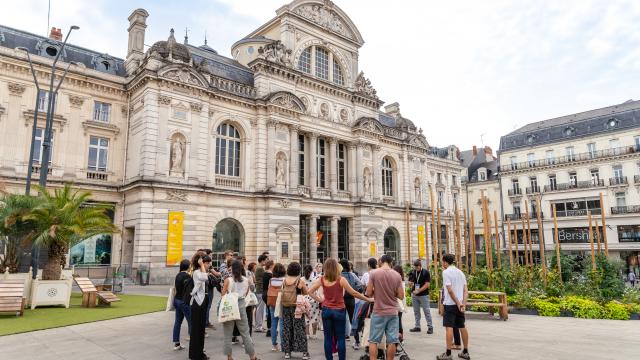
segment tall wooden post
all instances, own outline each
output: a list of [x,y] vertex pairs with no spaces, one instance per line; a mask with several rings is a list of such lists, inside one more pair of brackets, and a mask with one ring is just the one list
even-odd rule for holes
[[554,236],[556,252],[557,266],[558,271],[560,279],[561,283],[562,281],[562,274],[561,265],[560,250],[559,235],[557,221],[556,206],[557,205],[553,204],[553,209],[554,231]]
[[511,221],[510,217],[507,221],[508,242],[509,260],[509,264],[511,270],[513,267],[513,262],[512,243],[511,223]]
[[532,242],[530,223],[530,217],[528,205],[528,200],[525,200],[526,226],[527,224],[527,235],[528,251],[527,253],[529,257],[528,262],[529,260],[529,264],[533,269],[534,263],[533,259]]
[[606,222],[606,213],[603,201],[603,194],[601,193],[599,194],[600,200],[601,213],[603,234],[603,239],[605,254],[608,258],[609,253],[608,252],[607,229]]
[[540,194],[536,198],[537,222],[538,230],[539,250],[542,267],[543,277],[545,288],[547,284],[547,270],[545,254],[545,245],[543,229],[542,228],[541,211]]
[[489,218],[487,205],[485,196],[482,194],[482,202],[484,233],[485,255],[486,268],[490,273],[492,270],[490,259],[491,247],[490,236],[491,236],[490,232],[490,228],[488,224]]
[[592,266],[592,270],[595,271],[596,269],[596,263],[595,256],[594,243],[592,227],[592,220],[591,211],[587,211],[588,218],[589,238],[591,252]]
[[[405,215],[407,244],[407,260],[410,264],[411,262],[411,235],[410,214],[410,207],[409,202],[406,202],[405,209]],[[401,263],[401,261],[399,258],[399,262]]]
[[438,205],[437,212],[437,220],[436,237],[437,241],[436,246],[436,250],[438,254],[438,258],[440,258],[440,251],[439,247],[440,245],[441,225],[441,214],[439,206]]
[[465,268],[468,272],[469,264],[469,237],[468,239],[469,231],[467,219],[467,213],[465,210],[463,213],[463,239],[464,243],[463,245],[464,249],[463,252],[465,260],[464,262],[465,266]]
[[[515,222],[514,225],[514,235],[515,253],[516,263],[519,267],[520,264],[519,255],[519,243],[517,233],[517,222]],[[524,233],[524,229],[523,227],[523,231]]]
[[439,226],[436,228],[435,219],[435,203],[433,194],[433,190],[430,185],[429,189],[430,191],[431,213],[431,227],[432,249],[433,259],[434,265],[434,269],[435,283],[436,285],[435,289],[439,289],[438,282],[439,282],[439,278],[438,274],[439,270],[438,266],[439,266],[437,239],[439,230]]
[[462,267],[461,261],[462,257],[461,238],[460,220],[459,215],[458,209],[456,208],[454,213],[455,219],[454,223],[455,229],[455,247],[457,264]]
[[497,256],[497,261],[498,263],[496,268],[501,269],[501,244],[498,223],[497,211],[495,209],[494,211],[494,223],[496,236],[495,240]]
[[597,246],[597,251],[598,255],[600,255],[602,251],[602,248],[600,238],[600,233],[599,228],[598,221],[596,218],[595,223],[595,230],[594,228],[596,242]]
[[524,265],[528,268],[529,264],[527,253],[527,240],[526,223],[524,217],[521,220],[522,224],[523,244],[523,251]]
[[470,230],[471,264],[471,273],[474,274],[476,269],[477,264],[476,259],[476,250],[475,231],[475,227],[474,214],[473,210],[471,210],[470,217]]

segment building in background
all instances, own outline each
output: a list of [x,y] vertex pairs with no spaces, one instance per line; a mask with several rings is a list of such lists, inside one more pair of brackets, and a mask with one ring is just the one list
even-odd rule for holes
[[[622,104],[532,123],[501,137],[499,155],[501,186],[505,218],[521,219],[527,210],[532,217],[531,224],[534,250],[538,252],[537,233],[543,232],[547,251],[554,248],[552,204],[557,208],[558,234],[563,251],[590,257],[590,245],[588,233],[588,212],[592,215],[593,226],[602,241],[606,235],[610,256],[625,260],[630,267],[637,267],[640,244],[640,101],[628,101]],[[542,218],[542,229],[538,229],[536,218],[538,211]],[[518,236],[521,242],[521,226],[518,226]],[[602,227],[604,214],[607,227]],[[536,205],[539,198],[540,206]]]
[[[177,39],[167,23],[168,39],[153,42],[145,39],[147,12],[138,8],[129,17],[127,59],[122,59],[68,44],[59,61],[74,62],[56,100],[50,182],[52,188],[68,181],[93,193],[95,200],[114,204],[114,222],[123,232],[107,239],[102,236],[73,249],[69,257],[75,264],[108,262],[150,268],[151,283],[165,283],[174,276],[178,259],[190,257],[197,248],[212,248],[217,256],[227,248],[254,258],[265,250],[282,262],[297,260],[310,264],[331,257],[348,258],[361,268],[368,257],[388,252],[405,263],[419,255],[418,234],[431,210],[431,193],[442,210],[443,221],[450,221],[455,208],[462,209],[459,152],[455,146],[431,147],[421,129],[401,114],[398,102],[385,106],[358,65],[359,48],[365,43],[356,26],[338,6],[326,1],[296,0],[277,9],[277,16],[232,46],[232,59],[221,55],[206,43],[198,46]],[[0,179],[11,192],[24,191],[35,102],[46,110],[46,93],[36,94],[25,54],[15,47],[26,47],[31,54],[41,80],[48,78],[49,65],[59,50],[61,31],[53,31],[50,39],[0,25]],[[42,132],[37,130],[34,174],[38,175]]]

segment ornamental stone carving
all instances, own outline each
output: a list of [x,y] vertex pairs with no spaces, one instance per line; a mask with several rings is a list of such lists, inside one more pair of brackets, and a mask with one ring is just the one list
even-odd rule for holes
[[285,209],[290,207],[291,203],[289,200],[285,199],[280,199],[279,201],[278,199],[278,203],[282,208],[286,208]]
[[171,146],[170,153],[171,151],[170,164],[170,171],[172,175],[176,175],[180,176],[184,174],[184,157],[186,145],[186,140],[182,134],[178,133],[172,136]]
[[371,85],[371,81],[364,76],[364,72],[361,71],[355,81],[354,86],[356,93],[361,95],[378,99],[377,92]]
[[364,195],[366,196],[370,196],[371,194],[371,172],[368,167],[364,169],[363,174],[363,185]]
[[268,95],[269,103],[285,109],[290,110],[297,112],[302,113],[306,112],[307,107],[304,102],[294,95],[288,92],[282,91]]
[[329,118],[330,112],[329,105],[326,103],[322,103],[320,107],[320,117],[323,119],[328,120]]
[[279,186],[285,186],[286,184],[286,155],[280,151],[276,157],[276,185]]
[[197,113],[200,113],[202,111],[203,105],[200,103],[192,103],[190,104],[191,110],[192,110]]
[[172,190],[167,190],[166,195],[166,200],[175,201],[179,201],[186,202],[188,199],[187,192],[175,189],[170,189]]
[[80,108],[83,104],[84,103],[84,99],[82,97],[75,95],[69,95],[69,102],[71,106],[72,107],[76,108]]
[[294,13],[319,26],[352,40],[356,40],[355,36],[341,17],[337,15],[335,11],[331,8],[332,2],[327,2],[321,5],[315,4],[308,4],[297,7],[294,11]]
[[189,70],[185,69],[179,69],[175,70],[171,70],[161,75],[166,78],[184,83],[193,85],[204,86],[200,80],[193,74]]
[[259,57],[271,62],[288,67],[292,67],[292,50],[286,48],[284,44],[280,40],[276,40],[276,41],[261,47],[258,49]]
[[163,105],[170,105],[171,103],[171,99],[169,96],[161,95],[158,98],[158,104]]
[[368,214],[371,215],[375,215],[376,209],[375,207],[369,207],[368,210]]
[[348,111],[345,109],[341,109],[340,112],[340,119],[343,123],[347,123],[349,119]]
[[24,92],[26,88],[26,86],[22,84],[18,83],[8,83],[8,87],[10,94],[10,95],[17,96],[21,96]]

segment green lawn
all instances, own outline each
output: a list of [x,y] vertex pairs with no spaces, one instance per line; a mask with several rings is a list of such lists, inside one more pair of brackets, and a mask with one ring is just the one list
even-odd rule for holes
[[33,310],[27,308],[22,317],[0,314],[0,336],[77,324],[111,319],[159,311],[163,311],[166,307],[167,297],[133,295],[118,295],[122,301],[113,303],[110,307],[103,307],[87,308],[81,307],[81,293],[72,293],[70,307],[67,309],[63,307],[39,307]]

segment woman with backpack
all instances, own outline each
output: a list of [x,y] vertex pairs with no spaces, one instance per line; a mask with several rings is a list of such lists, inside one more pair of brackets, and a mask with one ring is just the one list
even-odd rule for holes
[[[205,317],[208,304],[208,297],[206,289],[206,284],[208,280],[208,268],[211,262],[211,257],[203,253],[199,252],[194,255],[192,265],[195,270],[192,275],[193,283],[193,287],[190,293],[191,297],[190,302],[190,306],[192,325],[189,347],[189,359],[194,360],[208,360],[209,358],[204,352],[205,325],[206,321]],[[184,288],[188,289],[189,285]]]
[[[341,276],[347,280],[352,288],[356,291],[360,293],[364,290],[362,283],[358,277],[352,271],[351,264],[345,259],[343,259],[339,262],[342,268]],[[344,301],[348,317],[347,321],[349,322],[353,321],[354,312],[355,304],[355,300],[354,296],[347,292],[344,292]],[[360,341],[359,334],[355,331],[354,337],[355,339],[354,350],[358,350]],[[348,341],[350,337],[348,333],[344,338]]]
[[310,287],[309,293],[315,293],[321,286],[323,290],[324,298],[322,302],[322,317],[324,332],[324,351],[326,360],[333,360],[332,347],[332,338],[336,337],[339,357],[339,360],[346,360],[346,354],[345,330],[346,314],[346,309],[343,295],[345,291],[349,293],[356,298],[370,302],[374,301],[353,289],[345,278],[340,276],[339,265],[335,259],[327,259],[324,264],[324,275]]
[[[282,325],[282,350],[285,354],[283,359],[291,359],[291,352],[301,352],[303,360],[309,360],[308,345],[305,330],[305,318],[303,313],[310,308],[304,305],[304,300],[303,295],[307,294],[307,288],[305,282],[301,280],[301,265],[297,262],[292,262],[287,266],[286,276],[283,281],[281,293],[281,301],[282,307],[281,311]],[[296,315],[296,309],[298,306],[298,298],[299,294],[301,298],[300,310]],[[322,300],[314,294],[308,294],[313,298],[317,301]]]
[[223,323],[224,341],[224,352],[228,360],[233,360],[232,355],[232,340],[234,328],[236,326],[242,338],[245,351],[251,360],[257,360],[253,342],[250,335],[248,320],[246,309],[245,298],[248,294],[252,285],[252,281],[243,275],[244,266],[240,260],[234,260],[231,264],[231,276],[226,279],[222,291],[222,296],[232,292],[238,294],[238,305],[240,316],[240,320],[236,320],[228,321]]
[[282,330],[281,318],[277,318],[275,315],[275,310],[278,294],[280,292],[286,274],[286,270],[283,264],[279,263],[276,263],[273,268],[272,273],[267,292],[267,303],[269,307],[271,319],[271,327],[270,331],[272,343],[272,351],[278,351],[278,334],[279,322]]

